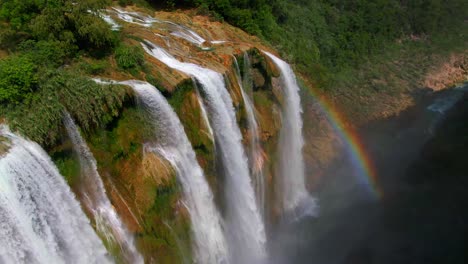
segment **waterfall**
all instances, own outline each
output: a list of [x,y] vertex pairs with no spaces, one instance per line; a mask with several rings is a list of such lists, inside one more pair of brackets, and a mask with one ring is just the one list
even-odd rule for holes
[[103,13],[99,13],[98,15],[108,24],[111,26],[111,30],[114,31],[118,31],[123,27],[117,23],[111,16]]
[[172,32],[170,34],[176,37],[184,39],[198,46],[201,46],[207,41],[198,34],[192,30],[184,26],[170,22],[166,21],[166,23],[168,23],[174,27]]
[[160,21],[154,18],[144,14],[136,12],[132,12],[126,11],[122,9],[114,7],[112,7],[113,10],[119,19],[132,24],[140,25],[140,26],[149,28],[150,26],[151,28],[154,23],[160,23]]
[[307,215],[315,215],[317,210],[317,205],[315,200],[308,192],[305,185],[305,170],[302,150],[304,143],[302,132],[302,110],[299,92],[299,87],[294,73],[292,69],[287,63],[268,52],[264,52],[267,56],[271,58],[282,73],[280,79],[283,85],[284,103],[282,118],[283,124],[280,132],[279,147],[279,186],[282,196],[282,205],[285,213],[292,214],[296,217]]
[[102,243],[94,232],[89,222],[72,192],[45,151],[37,144],[11,133],[5,126],[0,126],[0,135],[9,142],[9,150],[4,156],[0,156],[0,263],[110,263],[105,249]]
[[145,51],[168,66],[192,76],[201,84],[201,88],[206,104],[211,124],[214,130],[216,143],[223,163],[225,174],[225,189],[227,204],[226,220],[229,233],[229,240],[232,246],[232,256],[235,261],[241,263],[262,261],[266,254],[266,236],[263,222],[257,206],[255,195],[251,182],[247,159],[242,144],[242,135],[237,124],[232,100],[226,88],[223,76],[219,73],[199,66],[195,64],[180,62],[164,50],[147,41],[143,46]]
[[[126,22],[139,25],[145,27],[151,27],[154,23],[158,23],[159,26],[169,31],[172,36],[183,39],[196,45],[200,47],[207,41],[197,33],[189,28],[183,25],[175,23],[170,21],[160,20],[138,12],[132,12],[126,11],[122,9],[113,7],[113,11],[114,11],[118,18]],[[116,23],[114,23],[108,15],[101,15],[102,18],[114,28]]]
[[[238,63],[236,58],[234,56],[234,61],[236,73],[236,78],[238,82],[246,110],[250,141],[250,152],[249,158],[252,178],[254,183],[258,206],[261,212],[263,217],[265,217],[265,181],[263,172],[264,158],[263,152],[262,148],[260,144],[258,124],[255,115],[255,108],[252,102],[250,97],[246,94],[245,87],[243,84],[239,67]],[[244,60],[247,60],[245,64],[248,68],[244,67],[244,71],[245,70],[250,68],[250,63],[248,61],[248,56],[244,56]]]
[[85,140],[81,136],[79,131],[69,113],[65,112],[63,120],[66,129],[75,151],[78,156],[81,168],[81,191],[84,197],[84,203],[86,207],[93,215],[98,233],[104,236],[107,241],[111,243],[118,243],[123,255],[128,263],[144,263],[143,258],[135,247],[133,235],[128,231],[122,222],[107,196],[103,182],[98,172],[96,160],[86,144]]
[[195,79],[193,77],[193,81],[195,88],[196,86],[197,101],[198,99],[199,106],[201,110],[201,114],[205,124],[208,130],[209,135],[210,139],[214,142],[214,133],[208,118],[208,115],[202,100],[198,86]]
[[137,95],[139,102],[148,112],[151,124],[153,125],[157,136],[157,142],[155,146],[148,148],[168,160],[174,167],[179,181],[183,189],[184,203],[186,205],[190,215],[193,233],[195,238],[195,256],[198,263],[229,263],[229,254],[222,228],[221,218],[215,206],[213,195],[202,170],[196,159],[196,155],[186,135],[183,127],[178,117],[166,100],[159,92],[156,88],[148,83],[139,81],[126,81],[120,83],[132,87]]

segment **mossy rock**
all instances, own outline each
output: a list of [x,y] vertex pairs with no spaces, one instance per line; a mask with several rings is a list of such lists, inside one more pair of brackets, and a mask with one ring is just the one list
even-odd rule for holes
[[130,231],[136,234],[136,241],[138,248],[147,260],[155,259],[160,263],[181,263],[180,247],[189,248],[184,255],[190,258],[190,247],[185,245],[190,245],[190,225],[188,214],[184,212],[184,208],[180,208],[181,191],[177,182],[175,172],[169,163],[158,155],[151,152],[145,152],[144,143],[154,140],[153,131],[150,123],[145,120],[145,113],[134,105],[130,105],[123,109],[122,113],[105,127],[97,130],[88,135],[89,146],[97,161],[100,174],[103,178],[111,202]]
[[9,147],[10,142],[7,138],[0,136],[0,156],[5,155],[8,151],[10,147],[10,145]]
[[276,77],[280,77],[281,73],[281,72],[273,61],[259,50],[257,48],[253,48],[248,51],[248,53],[251,59],[253,67],[258,69],[268,78]]

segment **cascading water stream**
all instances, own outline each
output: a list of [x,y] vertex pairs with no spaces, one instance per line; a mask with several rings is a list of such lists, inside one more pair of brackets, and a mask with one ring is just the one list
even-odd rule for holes
[[107,196],[105,188],[97,169],[97,163],[93,155],[86,144],[69,113],[65,112],[63,120],[67,132],[80,161],[81,173],[81,191],[84,197],[84,203],[87,208],[93,215],[98,232],[110,243],[118,244],[127,263],[144,263],[143,258],[135,247],[133,235],[128,231],[122,222]]
[[271,58],[281,72],[281,82],[283,83],[284,101],[282,120],[283,124],[280,132],[279,147],[278,153],[280,154],[278,162],[279,170],[279,187],[281,191],[282,199],[282,204],[285,214],[292,214],[295,218],[307,215],[317,215],[317,205],[316,201],[308,192],[305,185],[305,172],[303,155],[302,151],[304,143],[302,131],[302,110],[299,92],[300,89],[297,83],[295,75],[292,69],[287,63],[270,53],[264,52],[267,56]]
[[192,76],[201,84],[201,88],[207,107],[211,124],[214,130],[216,143],[219,148],[225,173],[225,189],[227,203],[226,220],[229,233],[229,240],[232,247],[232,257],[236,263],[259,263],[266,257],[266,237],[264,225],[256,203],[255,194],[251,182],[247,159],[242,144],[242,136],[236,121],[233,103],[225,84],[223,76],[219,73],[209,69],[203,68],[195,64],[180,62],[163,49],[147,41],[143,46],[145,51],[168,66]]
[[202,117],[206,126],[207,127],[210,139],[214,142],[214,133],[210,123],[209,120],[207,112],[203,103],[203,100],[200,94],[200,92],[197,84],[195,79],[193,77],[193,82],[196,89],[197,98],[201,112]]
[[[265,181],[263,172],[264,158],[263,152],[262,148],[260,144],[258,124],[255,115],[255,108],[250,97],[246,93],[243,83],[238,63],[236,58],[234,56],[234,61],[236,73],[236,78],[241,91],[241,95],[243,99],[247,115],[248,127],[249,131],[250,143],[250,153],[249,158],[252,178],[254,183],[257,199],[258,206],[261,213],[264,218],[265,216]],[[247,65],[250,69],[250,66],[247,62]]]
[[139,102],[149,114],[150,121],[156,132],[157,139],[155,145],[147,148],[167,159],[174,167],[176,171],[178,179],[182,187],[184,196],[184,201],[190,214],[195,243],[195,254],[197,263],[229,263],[229,254],[222,228],[221,218],[215,206],[213,195],[202,170],[196,159],[196,155],[186,135],[183,127],[179,119],[174,111],[163,96],[159,92],[156,88],[148,83],[139,81],[125,81],[119,83],[133,87]]
[[9,150],[5,155],[0,157],[0,263],[110,263],[105,248],[95,233],[72,192],[45,151],[37,144],[11,133],[5,126],[0,126],[0,135],[8,140]]
[[[184,39],[189,42],[203,48],[203,44],[207,41],[197,33],[191,29],[187,27],[170,21],[160,20],[141,13],[125,11],[125,10],[113,7],[113,10],[116,14],[118,18],[129,23],[136,24],[145,27],[151,27],[154,23],[158,23],[163,28],[168,31],[169,31],[172,36],[179,38]],[[112,21],[110,17],[105,15],[101,15],[102,18],[114,28],[115,24]]]
[[124,21],[129,23],[138,25],[149,28],[150,27],[155,23],[160,22],[160,21],[154,18],[147,15],[136,12],[130,12],[117,8],[113,7],[112,10],[114,11],[118,18]]

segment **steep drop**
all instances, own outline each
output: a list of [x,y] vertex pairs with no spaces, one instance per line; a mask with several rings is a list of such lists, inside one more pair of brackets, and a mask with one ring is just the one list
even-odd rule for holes
[[[255,107],[250,96],[248,96],[246,92],[246,88],[242,79],[246,79],[245,83],[248,83],[248,75],[245,74],[247,78],[242,78],[237,60],[234,56],[237,83],[240,87],[241,95],[244,103],[247,116],[250,144],[250,151],[249,155],[250,169],[256,193],[258,206],[263,216],[265,216],[265,182],[263,170],[264,160],[264,156],[259,137],[259,129],[255,114]],[[248,56],[244,56],[245,70],[251,67]]]
[[74,150],[77,154],[80,162],[81,170],[81,191],[84,197],[84,203],[88,210],[93,214],[97,229],[100,234],[104,236],[108,243],[113,243],[119,245],[124,257],[128,263],[144,263],[143,258],[135,247],[133,235],[127,229],[122,222],[107,196],[104,185],[97,169],[97,163],[93,155],[86,144],[71,116],[66,112],[63,119],[64,124],[74,148]]
[[0,263],[110,263],[105,248],[91,227],[90,223],[81,209],[70,189],[45,151],[37,144],[22,138],[12,133],[5,127],[0,127],[0,135],[8,140],[10,149],[0,160]]
[[317,205],[315,199],[311,197],[306,188],[304,162],[302,150],[304,145],[304,141],[302,131],[303,122],[302,121],[302,110],[298,84],[294,73],[292,69],[287,63],[270,53],[264,52],[267,56],[271,58],[281,72],[280,79],[283,85],[283,92],[285,97],[282,118],[283,125],[280,132],[279,147],[278,151],[279,155],[278,165],[279,169],[279,186],[283,210],[287,214],[293,214],[293,217],[300,217],[306,215],[315,215],[317,210]]
[[132,86],[137,96],[139,102],[149,114],[150,121],[155,130],[156,144],[152,146],[147,146],[147,149],[151,150],[168,160],[175,168],[179,182],[182,186],[184,197],[184,202],[189,212],[191,220],[195,243],[195,257],[198,263],[228,263],[229,259],[228,250],[222,228],[221,219],[213,201],[213,195],[206,180],[203,172],[197,161],[195,153],[176,114],[163,96],[158,91],[156,88],[148,83],[140,81],[125,81],[120,84]]
[[232,256],[235,262],[244,263],[257,263],[264,259],[266,252],[265,246],[266,242],[266,237],[264,225],[256,203],[255,195],[250,179],[248,163],[242,144],[242,136],[236,121],[233,103],[229,93],[226,88],[223,76],[218,72],[190,63],[185,63],[177,60],[163,49],[147,41],[143,45],[146,52],[170,67],[185,73],[195,78],[201,85],[201,89],[203,93],[209,116],[215,135],[216,144],[219,148],[225,175],[225,192],[227,203],[226,221],[229,232],[229,240],[232,246]]

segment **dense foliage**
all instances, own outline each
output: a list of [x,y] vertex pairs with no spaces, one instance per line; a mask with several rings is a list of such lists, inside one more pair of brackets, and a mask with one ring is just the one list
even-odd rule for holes
[[[83,0],[78,2],[69,0],[2,0],[0,4],[0,48],[9,55],[0,60],[0,116],[6,118],[13,129],[18,130],[33,140],[44,145],[53,145],[59,137],[62,124],[62,111],[69,111],[85,132],[108,122],[116,115],[127,95],[127,90],[120,87],[102,87],[83,75],[83,73],[94,74],[102,71],[106,66],[99,58],[109,55],[115,46],[131,49],[132,55],[137,57],[137,62],[125,60],[127,66],[131,63],[141,63],[142,53],[138,53],[133,49],[120,44],[120,35],[111,31],[110,26],[99,17],[97,12],[111,3],[106,0]],[[76,63],[79,67],[69,67]]]
[[14,56],[0,62],[0,103],[17,103],[30,94],[35,88],[37,84],[37,67],[27,56]]
[[[420,37],[436,32],[450,30],[453,25],[462,23],[468,16],[468,1],[462,0],[414,0],[408,1],[394,0],[240,0],[166,0],[166,7],[197,7],[203,14],[210,14],[216,18],[223,19],[242,28],[248,32],[262,37],[278,47],[290,61],[295,62],[300,71],[314,76],[320,84],[325,85],[331,73],[358,65],[366,56],[378,53],[390,42],[407,37]],[[149,0],[151,3],[160,5],[161,1]]]
[[85,132],[89,131],[91,128],[106,124],[114,118],[118,114],[118,110],[122,105],[128,94],[127,89],[119,86],[113,86],[109,87],[100,85],[91,80],[76,73],[60,70],[50,70],[52,71],[43,72],[38,81],[38,90],[31,96],[23,100],[21,104],[9,105],[0,109],[0,115],[4,115],[9,121],[11,128],[18,130],[33,140],[44,145],[53,145],[60,137],[60,129],[62,125],[62,112],[66,110],[71,114]]
[[122,45],[115,49],[115,56],[117,64],[120,68],[129,70],[136,69],[143,65],[144,63],[144,54],[143,49],[139,46],[132,46]]
[[[7,53],[7,57],[0,60],[0,114],[21,117],[21,107],[48,109],[38,120],[44,120],[41,132],[24,129],[31,132],[32,137],[44,142],[48,129],[58,122],[45,118],[52,113],[60,116],[59,111],[75,107],[66,101],[76,97],[81,106],[76,108],[75,116],[85,129],[101,120],[95,115],[96,104],[101,96],[108,98],[109,94],[94,94],[86,90],[81,91],[79,87],[92,87],[84,78],[75,78],[74,86],[78,87],[72,92],[62,76],[80,76],[75,73],[67,73],[69,64],[78,65],[70,68],[81,70],[84,74],[100,74],[109,67],[108,55],[113,54],[118,68],[137,77],[142,71],[150,82],[153,78],[144,66],[144,53],[140,47],[121,43],[122,34],[111,31],[109,26],[97,15],[100,9],[112,4],[110,0],[2,0],[0,4],[0,50]],[[311,76],[322,87],[333,87],[332,78],[336,73],[356,66],[370,55],[378,54],[389,43],[408,38],[423,38],[434,33],[450,29],[468,17],[467,0],[415,0],[411,1],[393,0],[248,0],[146,0],[158,8],[196,7],[200,14],[209,15],[215,19],[225,20],[265,39],[278,47],[289,61],[294,62],[300,71]],[[143,3],[143,0],[120,0],[118,4]],[[56,102],[45,107],[39,105],[47,105],[48,99]],[[84,96],[80,99],[76,91],[84,92]],[[79,115],[86,112],[88,117]]]
[[[100,8],[105,7],[109,2],[105,0],[87,0],[77,3],[67,0],[54,0],[50,1],[32,0],[5,0],[0,3],[0,19],[9,23],[9,29],[3,30],[2,35],[10,36],[0,43],[3,47],[14,48],[14,42],[9,44],[7,40],[12,40],[20,41],[24,38],[46,41],[60,42],[63,47],[70,51],[75,51],[79,49],[94,49],[112,45],[114,41],[112,33],[106,23],[95,16],[95,12]],[[11,38],[15,35],[22,37]]]

